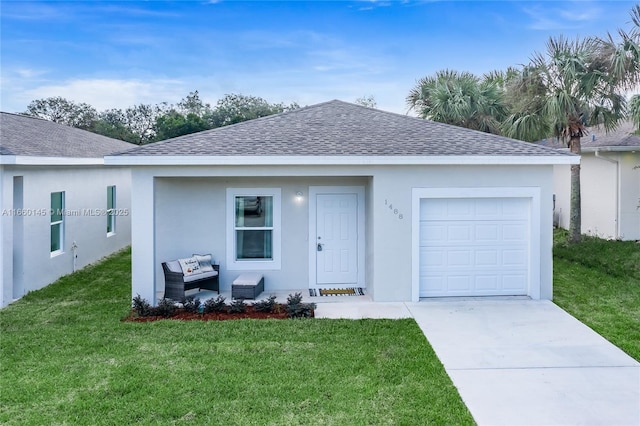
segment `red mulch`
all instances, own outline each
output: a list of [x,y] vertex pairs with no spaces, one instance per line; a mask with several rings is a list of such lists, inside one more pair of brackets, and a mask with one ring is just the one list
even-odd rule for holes
[[139,317],[133,312],[127,317],[123,318],[123,321],[130,322],[150,322],[167,319],[188,321],[192,320],[211,321],[233,320],[240,319],[287,319],[288,317],[287,312],[278,312],[274,313],[270,312],[263,312],[257,311],[251,306],[249,306],[244,313],[211,313],[203,314],[186,312],[180,309],[176,310],[175,314],[170,317],[157,316]]

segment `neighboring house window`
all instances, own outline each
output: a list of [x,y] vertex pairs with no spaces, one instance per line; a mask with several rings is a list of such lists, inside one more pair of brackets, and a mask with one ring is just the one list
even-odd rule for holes
[[50,250],[51,254],[61,253],[63,250],[64,236],[64,224],[65,192],[56,192],[51,193],[50,216],[51,237],[49,242],[51,243]]
[[107,219],[107,234],[111,234],[115,233],[116,218],[115,214],[116,204],[116,186],[107,186],[107,209],[106,213]]
[[280,269],[280,189],[227,189],[228,212],[227,257],[230,269]]

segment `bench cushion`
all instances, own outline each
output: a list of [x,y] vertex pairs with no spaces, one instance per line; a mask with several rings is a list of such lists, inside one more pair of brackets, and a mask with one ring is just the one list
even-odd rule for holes
[[218,272],[214,270],[210,271],[209,271],[197,274],[193,274],[189,276],[184,276],[184,281],[185,283],[192,282],[208,278],[217,276]]
[[244,273],[239,276],[233,281],[233,285],[258,285],[263,278],[263,275],[258,273]]

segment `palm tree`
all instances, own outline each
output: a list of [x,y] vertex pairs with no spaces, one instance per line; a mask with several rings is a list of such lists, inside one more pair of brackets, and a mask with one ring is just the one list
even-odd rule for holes
[[441,70],[434,75],[420,79],[408,95],[406,100],[410,110],[415,110],[419,116],[426,119],[496,134],[501,133],[501,122],[506,116],[506,110],[501,91],[497,84],[489,79],[481,80],[476,76],[467,72],[459,72],[451,70]]
[[640,131],[640,95],[633,95],[629,101],[629,116],[632,120],[635,126],[635,130],[636,132]]
[[[624,116],[626,103],[620,91],[619,81],[611,73],[612,63],[602,55],[601,44],[597,39],[589,38],[572,42],[560,37],[548,39],[546,52],[535,54],[513,86],[513,91],[524,99],[519,108],[515,108],[505,123],[505,132],[507,136],[530,141],[538,140],[551,135],[558,137],[567,143],[570,151],[577,154],[581,154],[581,138],[587,134],[587,125],[603,125],[607,131],[614,129]],[[581,239],[580,165],[571,165],[571,190],[570,241],[577,242]]]

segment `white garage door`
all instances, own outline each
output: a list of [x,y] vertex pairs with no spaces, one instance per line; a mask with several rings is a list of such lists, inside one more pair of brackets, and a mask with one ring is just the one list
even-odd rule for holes
[[468,198],[434,199],[420,199],[419,281],[421,297],[512,295],[526,295],[529,281],[530,199],[524,198]]

